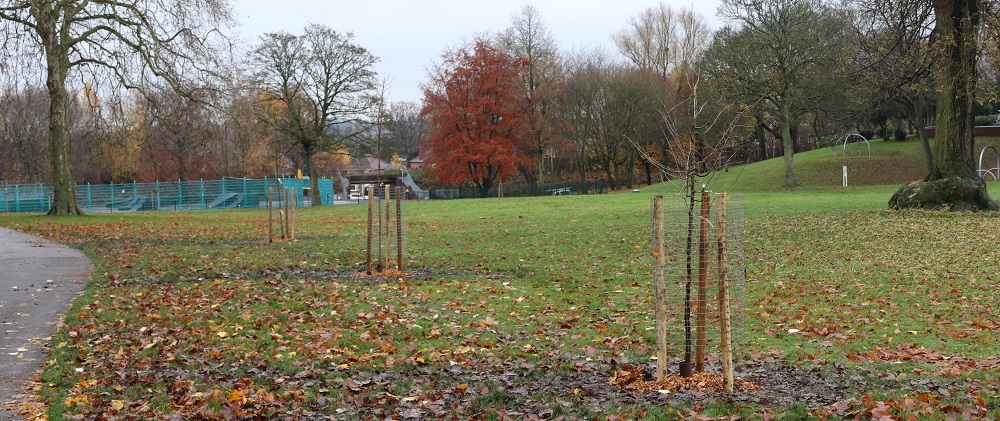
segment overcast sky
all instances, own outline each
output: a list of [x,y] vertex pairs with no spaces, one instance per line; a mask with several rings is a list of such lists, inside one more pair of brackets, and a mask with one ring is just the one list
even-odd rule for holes
[[[459,0],[281,0],[237,0],[234,16],[239,23],[242,36],[255,43],[260,34],[279,31],[300,34],[305,26],[311,23],[322,24],[340,32],[354,32],[356,43],[368,49],[380,59],[375,70],[382,76],[391,77],[388,92],[390,101],[420,101],[423,96],[419,85],[427,80],[427,70],[445,50],[457,46],[481,33],[496,34],[510,25],[512,15],[520,12],[524,5],[531,4],[539,11],[546,27],[550,29],[563,52],[584,51],[603,46],[610,53],[618,54],[610,40],[612,34],[624,28],[629,19],[647,8],[658,4],[660,0],[537,0],[530,2]],[[693,9],[704,17],[715,30],[721,25],[715,15],[719,0],[665,0],[664,4],[674,9]]]

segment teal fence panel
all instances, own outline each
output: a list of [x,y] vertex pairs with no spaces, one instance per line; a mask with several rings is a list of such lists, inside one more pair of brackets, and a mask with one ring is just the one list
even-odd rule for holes
[[[247,179],[239,178],[227,178],[220,180],[207,180],[140,183],[84,184],[75,186],[77,201],[83,211],[87,213],[126,212],[162,210],[190,210],[244,208],[266,208],[268,204],[268,191],[272,188],[276,195],[281,188],[291,188],[294,206],[308,206],[313,203],[309,194],[310,184],[308,179],[282,178]],[[0,185],[0,212],[9,213],[27,212],[44,213],[51,207],[52,195],[51,187],[42,185]],[[332,179],[322,179],[318,182],[322,205],[334,205],[334,184]]]

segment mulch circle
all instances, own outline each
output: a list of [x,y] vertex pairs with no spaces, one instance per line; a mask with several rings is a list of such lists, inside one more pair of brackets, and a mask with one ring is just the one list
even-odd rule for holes
[[[671,373],[661,380],[654,380],[652,375],[648,372],[644,366],[639,366],[626,364],[614,372],[608,383],[623,391],[642,394],[651,392],[668,393],[673,393],[685,391],[697,391],[701,393],[725,393],[724,379],[721,374],[709,372],[694,373],[691,377],[684,377]],[[734,392],[753,393],[761,391],[762,387],[753,383],[740,378],[734,378]]]

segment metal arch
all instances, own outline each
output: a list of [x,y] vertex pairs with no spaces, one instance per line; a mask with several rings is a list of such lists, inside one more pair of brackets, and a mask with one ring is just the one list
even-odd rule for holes
[[[859,138],[865,142],[867,149],[868,157],[870,160],[871,152],[870,143],[867,138],[855,133],[844,135],[841,141],[834,145],[834,157],[838,156],[837,155],[837,146],[842,144],[843,156],[847,157],[847,147],[849,143],[850,139],[855,137]],[[861,151],[859,148],[859,156],[861,155]]]
[[[981,151],[979,158],[978,165],[977,175],[981,177],[986,182],[985,174],[988,174],[993,177],[994,181],[1000,180],[1000,154],[993,145],[986,145]],[[996,165],[993,167],[988,169],[984,169],[983,164],[983,160],[987,149],[992,150],[995,158],[996,158]]]

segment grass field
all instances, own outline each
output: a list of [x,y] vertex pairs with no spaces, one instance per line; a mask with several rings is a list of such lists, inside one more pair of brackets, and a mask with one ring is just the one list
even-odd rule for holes
[[[764,391],[729,396],[619,392],[607,382],[624,363],[647,364],[654,348],[650,263],[650,195],[674,193],[670,184],[641,189],[641,194],[415,202],[407,203],[407,267],[419,275],[410,279],[366,278],[352,274],[365,257],[364,206],[344,206],[302,209],[293,242],[266,243],[266,211],[155,212],[52,219],[39,216],[3,216],[0,224],[77,246],[95,261],[94,279],[66,316],[66,324],[52,340],[52,356],[38,387],[49,419],[161,419],[169,417],[216,419],[385,419],[556,419],[674,419],[695,417],[933,419],[1000,418],[1000,362],[998,358],[1000,231],[999,215],[884,211],[890,194],[923,166],[916,143],[873,143],[873,159],[848,158],[857,186],[839,188],[841,160],[825,149],[796,155],[802,188],[780,189],[780,159],[722,173],[714,186],[745,194],[748,326],[737,361],[741,371],[763,379]],[[766,382],[767,372],[810,381],[787,393]]]

